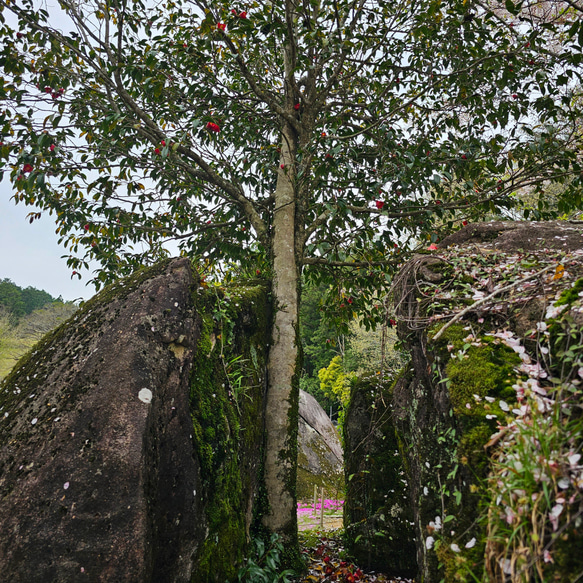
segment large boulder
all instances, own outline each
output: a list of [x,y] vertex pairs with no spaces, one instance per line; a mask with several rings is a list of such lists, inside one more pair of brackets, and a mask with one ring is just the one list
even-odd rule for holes
[[[393,286],[399,336],[410,350],[411,364],[395,382],[392,398],[394,422],[402,442],[416,533],[419,579],[425,583],[488,578],[498,582],[525,572],[562,582],[583,565],[572,563],[583,540],[576,518],[581,511],[582,499],[575,476],[576,467],[561,462],[555,467],[544,462],[545,454],[576,461],[575,450],[581,449],[582,431],[565,419],[555,424],[556,411],[569,411],[573,421],[580,413],[582,364],[583,225],[579,223],[498,222],[467,226],[443,242],[435,253],[415,256],[403,267]],[[554,445],[558,452],[547,454],[526,436],[533,424],[544,424],[551,433],[569,435]],[[561,484],[550,489],[541,483]],[[532,467],[532,474],[525,473],[527,465]]]
[[394,425],[392,406],[392,382],[373,374],[352,383],[350,400],[344,424],[346,494],[344,508],[345,539],[347,551],[366,569],[372,569],[395,576],[413,577],[417,571],[415,532],[413,525],[413,514],[409,499],[409,485],[398,433]]
[[328,497],[340,497],[343,489],[343,454],[338,432],[330,419],[315,398],[304,391],[300,391],[299,408],[298,451],[298,472],[297,493],[298,499],[308,499],[313,496],[314,486],[325,489]]
[[[262,365],[266,346],[265,290],[231,291],[237,298],[237,306],[222,292],[211,293],[199,284],[187,259],[165,262],[116,284],[89,301],[70,321],[42,340],[5,380],[0,391],[0,570],[3,580],[27,583],[91,581],[206,581],[231,579],[245,551],[253,511],[262,436],[256,422],[262,411]],[[255,363],[237,375],[239,395],[233,395],[225,359],[231,359],[231,347]],[[228,348],[216,341],[224,324],[212,318],[213,304],[220,299],[232,339]]]

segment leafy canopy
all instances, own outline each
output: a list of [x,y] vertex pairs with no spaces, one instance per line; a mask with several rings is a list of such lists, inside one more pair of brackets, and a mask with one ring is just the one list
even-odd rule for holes
[[[294,183],[297,259],[314,279],[337,277],[331,315],[341,317],[357,309],[375,319],[375,293],[412,242],[437,240],[436,223],[446,229],[514,206],[519,189],[529,188],[538,200],[534,218],[549,217],[543,192],[550,182],[564,183],[557,211],[581,207],[580,100],[582,28],[578,3],[495,3],[430,0],[306,0],[295,2],[178,0],[153,3],[142,0],[59,1],[69,20],[57,27],[53,17],[32,0],[2,1],[0,17],[2,84],[0,167],[9,173],[17,200],[55,214],[59,239],[70,251],[68,262],[75,273],[91,259],[100,262],[97,285],[165,255],[167,242],[174,241],[183,252],[214,265],[218,260],[239,261],[252,274],[269,272],[275,185],[281,171]],[[289,128],[293,143],[282,143],[283,128]],[[283,146],[293,154],[290,162],[282,155]]]

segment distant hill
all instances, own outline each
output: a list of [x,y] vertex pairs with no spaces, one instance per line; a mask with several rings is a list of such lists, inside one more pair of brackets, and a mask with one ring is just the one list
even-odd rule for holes
[[0,283],[0,379],[7,375],[18,359],[25,353],[45,334],[66,320],[76,311],[78,306],[72,302],[64,302],[62,298],[54,298],[49,293],[32,287],[22,288],[8,279],[2,279]]
[[0,308],[3,307],[14,319],[18,320],[34,311],[54,302],[63,302],[62,298],[53,298],[48,292],[31,287],[22,288],[14,283],[8,278],[0,280]]

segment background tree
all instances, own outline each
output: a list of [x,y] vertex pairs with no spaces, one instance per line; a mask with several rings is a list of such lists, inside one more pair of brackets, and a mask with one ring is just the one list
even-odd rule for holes
[[9,314],[15,325],[20,318],[57,300],[44,290],[40,290],[32,287],[22,288],[14,283],[10,280],[6,278],[0,281],[0,306],[3,306]]
[[[30,0],[0,0],[4,107],[0,115],[3,138],[0,155],[16,190],[15,200],[39,206],[29,215],[32,221],[44,210],[54,213],[60,240],[72,251],[68,261],[75,276],[90,258],[101,262],[98,285],[167,254],[164,244],[174,240],[184,253],[212,265],[219,260],[237,260],[271,279],[274,304],[273,339],[268,362],[266,480],[269,510],[262,520],[266,528],[284,535],[292,552],[296,545],[295,452],[300,271],[316,282],[334,281],[330,314],[348,320],[357,310],[368,324],[374,321],[377,293],[412,241],[437,239],[432,221],[439,219],[448,227],[514,203],[508,195],[525,184],[541,188],[550,180],[567,184],[558,206],[561,210],[581,205],[581,171],[575,93],[580,76],[582,29],[576,9],[562,3],[562,17],[548,22],[508,0],[503,11],[475,2],[327,0],[225,2],[197,0],[170,0],[152,5],[141,0],[59,1],[70,20],[62,31],[51,25],[49,14]],[[543,203],[536,217],[546,217]]]
[[47,333],[68,319],[78,308],[73,302],[63,302],[61,298],[55,300],[48,292],[31,287],[22,288],[8,279],[3,279],[0,283],[0,379],[4,378],[23,355]]

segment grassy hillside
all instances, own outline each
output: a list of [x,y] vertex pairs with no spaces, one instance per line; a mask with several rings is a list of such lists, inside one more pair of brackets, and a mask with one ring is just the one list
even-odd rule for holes
[[64,302],[59,298],[54,298],[45,291],[30,287],[23,289],[7,279],[0,280],[0,379],[5,377],[20,357],[24,354],[46,333],[64,321],[74,313],[77,307],[73,302]]

